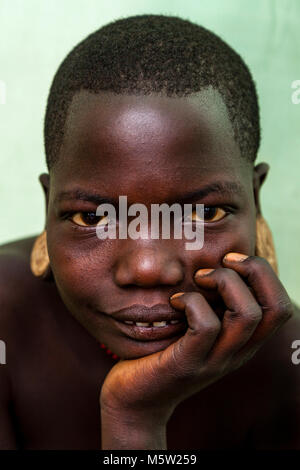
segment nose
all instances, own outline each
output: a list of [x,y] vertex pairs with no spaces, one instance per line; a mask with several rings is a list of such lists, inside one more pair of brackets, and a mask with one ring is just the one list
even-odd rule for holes
[[173,249],[173,252],[164,245],[160,247],[156,246],[150,246],[139,245],[129,250],[121,255],[116,264],[114,272],[115,283],[121,287],[132,285],[143,287],[152,287],[160,285],[169,285],[174,286],[182,282],[184,275],[183,265]]

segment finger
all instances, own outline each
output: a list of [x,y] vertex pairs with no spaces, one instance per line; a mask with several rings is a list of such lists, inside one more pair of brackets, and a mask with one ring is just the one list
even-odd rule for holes
[[[169,299],[173,307],[180,310],[184,310],[187,318],[188,328],[185,334],[175,343],[165,350],[167,354],[172,353],[171,360],[175,361],[176,368],[179,368],[183,376],[197,373],[196,372],[213,345],[219,333],[221,326],[220,320],[211,308],[201,293],[194,292],[186,293],[179,296],[173,296]],[[169,355],[166,359],[170,360]]]
[[258,346],[264,342],[268,338],[283,324],[293,315],[293,308],[288,295],[282,284],[268,262],[264,258],[253,256],[246,257],[246,255],[235,253],[229,253],[224,257],[223,262],[224,266],[230,267],[243,277],[252,290],[258,302],[261,306],[263,313],[263,319],[249,345]]
[[245,283],[239,275],[233,269],[220,268],[213,270],[200,270],[195,273],[195,282],[202,288],[216,289],[222,298],[227,308],[224,314],[221,331],[219,337],[206,360],[212,359],[217,362],[228,360],[248,342],[258,325],[262,319],[262,311],[258,303]]

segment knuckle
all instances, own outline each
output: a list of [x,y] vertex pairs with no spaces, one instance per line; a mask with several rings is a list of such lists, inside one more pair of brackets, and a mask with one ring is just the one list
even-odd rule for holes
[[250,256],[244,261],[248,264],[254,269],[265,266],[270,266],[268,262],[265,258],[258,256]]
[[294,313],[294,310],[292,305],[289,299],[281,299],[276,305],[275,309],[275,313],[280,321],[286,321],[292,317]]
[[252,326],[260,322],[262,318],[262,311],[258,304],[255,305],[251,304],[243,311],[245,312],[239,311],[240,312],[233,311],[229,311],[229,309],[226,313],[227,318],[231,321],[241,320],[242,321],[247,325]]
[[258,275],[271,269],[270,265],[266,259],[258,256],[249,256],[243,263],[247,263],[249,280],[250,282],[254,280]]
[[197,307],[197,304],[202,295],[200,292],[188,292],[184,294],[184,296],[186,304],[186,308],[193,309]]
[[232,279],[233,280],[237,278],[239,276],[238,275],[233,269],[227,268],[223,268],[216,271],[216,275],[218,279],[218,283],[220,287],[221,288],[225,287],[226,280],[227,281]]
[[187,292],[189,293],[185,294],[186,296],[186,300],[190,303],[194,303],[203,295],[199,292]]
[[196,329],[191,330],[191,334],[194,335],[198,335],[203,337],[204,334],[206,337],[216,337],[219,332],[221,328],[221,323],[217,318],[209,321],[203,321],[201,322],[201,326]]
[[252,325],[258,323],[262,318],[262,312],[261,308],[257,305],[251,305],[247,310],[245,316],[245,318],[246,322]]
[[288,320],[293,317],[295,312],[294,313],[294,309],[292,305],[290,303],[289,307],[285,313],[286,317],[286,320]]
[[225,267],[219,270],[219,275],[221,276],[234,277],[238,274],[232,269],[228,268]]
[[207,335],[216,336],[218,335],[221,329],[221,322],[216,319],[216,321],[212,322],[207,325],[206,326],[205,331]]

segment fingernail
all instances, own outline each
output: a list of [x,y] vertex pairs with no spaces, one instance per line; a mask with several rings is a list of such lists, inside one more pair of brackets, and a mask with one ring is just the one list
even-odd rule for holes
[[248,255],[232,252],[227,254],[226,254],[223,259],[223,261],[236,262],[241,262],[248,258],[249,257]]
[[202,277],[207,275],[214,271],[216,269],[200,269],[195,273],[195,277]]
[[181,296],[185,293],[184,292],[181,292],[173,294],[170,298],[170,300],[172,300]]

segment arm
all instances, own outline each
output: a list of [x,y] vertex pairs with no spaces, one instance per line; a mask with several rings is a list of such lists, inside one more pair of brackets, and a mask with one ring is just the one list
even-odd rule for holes
[[139,414],[130,412],[123,410],[115,410],[109,409],[101,404],[102,450],[109,449],[126,449],[161,450],[167,450],[166,437],[166,424],[160,420],[145,414]]
[[293,310],[291,302],[284,288],[267,261],[261,258],[241,256],[237,261],[235,256],[232,260],[227,257],[223,259],[223,267],[196,273],[195,282],[200,288],[217,290],[226,307],[221,318],[214,312],[204,296],[199,292],[187,292],[171,298],[172,305],[177,309],[185,312],[188,325],[186,333],[178,340],[163,350],[147,356],[132,360],[120,360],[110,371],[103,384],[100,397],[100,405],[103,415],[102,431],[104,448],[125,449],[134,449],[165,448],[165,427],[176,406],[187,398],[200,391],[229,373],[237,369],[247,362],[274,333],[292,316]]

